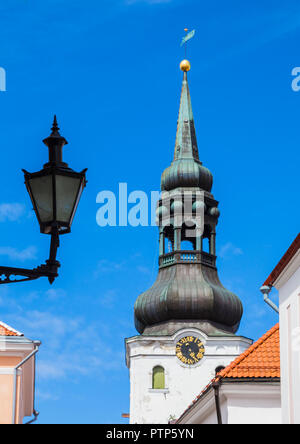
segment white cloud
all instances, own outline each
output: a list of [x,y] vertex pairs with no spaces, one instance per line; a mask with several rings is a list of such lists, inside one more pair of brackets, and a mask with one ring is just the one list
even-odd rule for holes
[[124,266],[124,261],[123,263],[110,261],[108,260],[102,260],[98,262],[97,268],[95,272],[95,273],[96,278],[99,274],[105,273],[108,273],[115,272],[122,269]]
[[[32,291],[28,293],[27,292],[23,295],[22,300],[23,303],[30,303],[47,299],[50,302],[55,302],[64,300],[67,294],[63,289],[55,288],[56,289],[52,288],[48,290],[43,292],[41,291]],[[0,294],[0,306],[1,304],[1,292]]]
[[100,296],[99,301],[102,306],[106,308],[110,309],[114,308],[116,300],[116,291],[114,290],[110,290]]
[[80,375],[89,376],[98,373],[122,368],[123,362],[123,354],[120,350],[119,354],[112,350],[106,351],[102,349],[97,352],[96,350],[89,350],[83,346],[68,352],[64,349],[62,350],[62,354],[58,356],[56,354],[48,355],[47,359],[38,360],[37,365],[37,369],[38,377],[42,380],[57,380],[75,378]]
[[66,293],[64,290],[60,289],[50,289],[46,291],[46,296],[50,301],[54,301],[60,299],[64,299],[66,295]]
[[[38,367],[39,377],[42,379],[64,379],[69,371],[74,371],[75,369],[69,358],[61,356],[62,357],[57,357],[53,361],[52,359],[48,360],[42,360],[38,361]],[[79,371],[78,367],[76,370]]]
[[219,257],[223,258],[231,256],[238,256],[243,255],[243,251],[238,247],[234,246],[231,242],[228,242],[220,248],[219,255]]
[[58,401],[59,399],[60,398],[56,395],[52,393],[50,393],[46,391],[37,390],[36,392],[36,396],[41,400],[46,401]]
[[21,323],[23,331],[32,336],[37,336],[40,332],[40,334],[49,333],[50,341],[57,336],[61,338],[67,334],[71,334],[75,332],[79,327],[80,319],[69,319],[67,320],[61,317],[56,316],[48,312],[43,312],[37,310],[33,311],[26,312],[26,316],[22,316],[16,317],[16,322]]
[[[119,271],[123,271],[127,269],[129,264],[132,266],[133,262],[140,258],[141,254],[140,253],[136,253],[119,262],[115,262],[110,260],[103,259],[98,262],[97,267],[94,273],[95,277],[97,277],[101,274],[106,273],[115,273]],[[147,267],[144,266],[140,264],[136,265],[138,271],[144,274],[151,274],[151,270]]]
[[111,339],[107,340],[111,335],[110,331],[104,333],[103,324],[99,325],[94,323],[89,323],[85,318],[73,318],[57,315],[49,312],[36,310],[32,311],[22,312],[18,314],[14,313],[4,318],[13,325],[18,327],[26,336],[32,339],[38,339],[42,341],[42,345],[38,354],[37,365],[37,375],[42,384],[41,389],[48,390],[46,384],[50,381],[64,380],[66,379],[76,381],[78,377],[83,375],[88,377],[96,374],[99,376],[106,377],[106,373],[115,370],[119,370],[123,365],[123,342],[117,345],[116,350],[116,344],[112,345]]
[[2,203],[4,204],[0,204],[0,222],[11,221],[16,221],[20,219],[24,214],[25,213],[25,209],[24,205],[17,203],[7,204],[9,203]]
[[36,259],[36,256],[37,250],[35,247],[31,246],[23,250],[18,250],[12,247],[0,247],[0,256],[5,256],[12,260],[23,261],[21,262],[32,259]]

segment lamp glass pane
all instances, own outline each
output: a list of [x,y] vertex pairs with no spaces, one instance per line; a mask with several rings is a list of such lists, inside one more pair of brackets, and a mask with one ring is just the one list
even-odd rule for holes
[[74,208],[76,203],[80,185],[81,179],[74,177],[60,175],[56,175],[56,203],[57,221],[66,223],[70,223]]
[[53,221],[53,192],[52,177],[50,174],[49,176],[45,176],[33,178],[29,179],[29,183],[31,190],[32,195],[37,209],[38,215],[42,223]]

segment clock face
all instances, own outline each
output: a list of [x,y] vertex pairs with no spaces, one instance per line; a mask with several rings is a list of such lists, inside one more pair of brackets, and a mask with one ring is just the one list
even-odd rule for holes
[[177,344],[176,347],[176,354],[179,360],[185,364],[189,365],[193,365],[199,362],[203,358],[205,351],[203,343],[198,338],[191,336],[182,338]]

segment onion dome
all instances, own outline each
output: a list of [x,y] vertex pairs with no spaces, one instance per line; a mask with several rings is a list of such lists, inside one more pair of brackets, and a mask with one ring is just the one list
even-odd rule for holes
[[162,333],[165,326],[164,324],[173,323],[175,330],[180,328],[180,323],[187,321],[191,324],[198,326],[208,334],[235,333],[238,329],[243,312],[242,304],[239,298],[232,292],[224,288],[219,279],[217,269],[213,267],[208,267],[200,263],[194,264],[179,264],[161,268],[157,280],[151,288],[139,296],[135,305],[135,325],[139,333],[150,333],[156,329]]
[[211,172],[200,164],[192,160],[186,159],[179,159],[181,160],[174,161],[170,167],[165,170],[162,176],[161,187],[162,191],[169,191],[180,187],[195,188],[199,188],[202,190],[210,192],[212,188],[213,180]]

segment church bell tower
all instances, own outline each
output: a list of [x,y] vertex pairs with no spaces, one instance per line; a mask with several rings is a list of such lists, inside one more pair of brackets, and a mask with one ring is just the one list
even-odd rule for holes
[[235,334],[239,326],[243,311],[240,299],[221,284],[216,266],[216,229],[220,213],[217,202],[211,192],[213,181],[213,175],[200,161],[188,82],[189,61],[185,60],[181,63],[183,80],[173,163],[162,173],[161,188],[162,193],[157,209],[157,222],[159,229],[159,270],[157,279],[151,288],[139,296],[134,306],[135,325],[139,335],[126,340],[126,360],[130,375],[130,422],[140,424],[163,424],[177,418],[215,375],[216,370],[227,365],[249,347],[251,341]]

